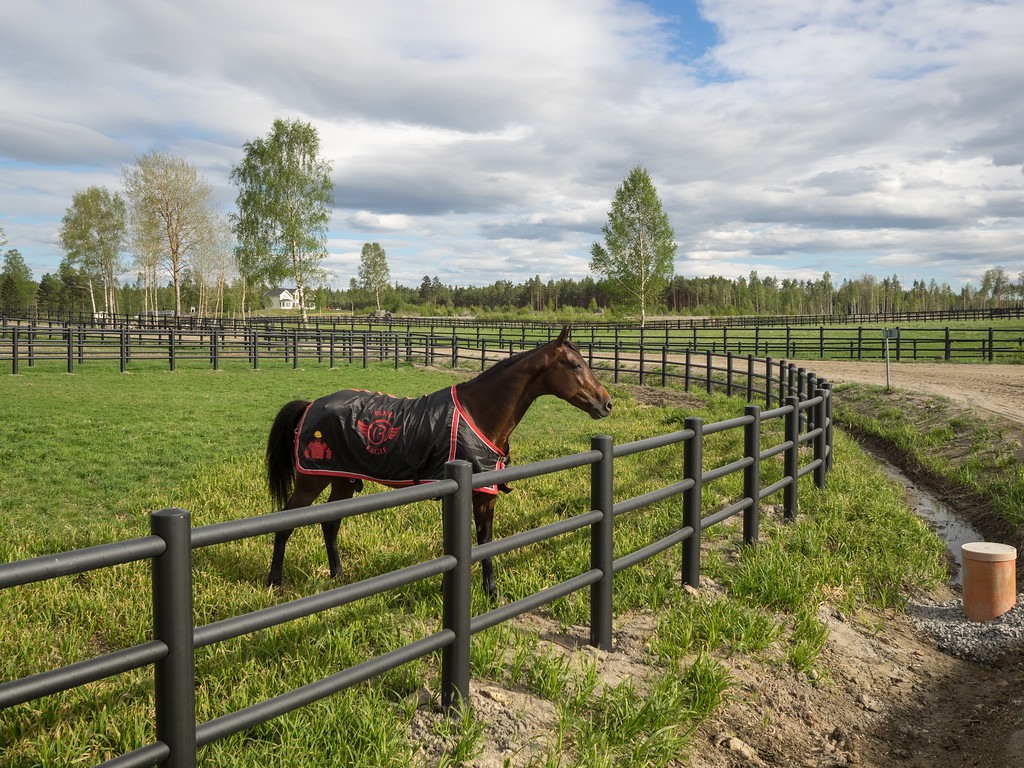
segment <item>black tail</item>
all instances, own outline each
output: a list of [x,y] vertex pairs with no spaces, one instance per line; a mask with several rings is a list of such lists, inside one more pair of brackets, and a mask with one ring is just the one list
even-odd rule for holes
[[295,480],[294,449],[297,427],[302,416],[309,405],[309,401],[295,400],[285,405],[279,412],[270,430],[266,451],[266,466],[268,487],[272,498],[276,503],[278,509],[283,508],[291,496]]

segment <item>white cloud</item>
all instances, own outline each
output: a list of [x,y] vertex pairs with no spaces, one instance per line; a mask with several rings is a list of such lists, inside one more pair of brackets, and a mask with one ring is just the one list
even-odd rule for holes
[[881,274],[921,271],[951,283],[974,278],[996,264],[1024,270],[1018,247],[1024,233],[1024,68],[1020,67],[1024,4],[962,0],[776,0],[753,5],[739,0],[705,0],[700,7],[719,35],[702,59],[691,62],[672,47],[688,30],[640,3],[613,0],[490,4],[455,0],[384,3],[305,0],[287,5],[259,0],[244,8],[218,0],[174,4],[13,0],[0,31],[0,226],[38,274],[57,269],[56,229],[74,191],[95,184],[118,187],[121,166],[154,146],[184,156],[206,176],[227,208],[235,197],[227,176],[245,141],[266,133],[275,117],[298,117],[318,127],[324,155],[332,161],[338,208],[329,241],[339,284],[348,284],[363,241],[382,241],[396,280],[416,285],[424,273],[454,284],[586,275],[589,245],[599,234],[616,187],[636,162],[648,167],[676,230],[682,274],[795,275],[830,269],[834,281],[876,269]]

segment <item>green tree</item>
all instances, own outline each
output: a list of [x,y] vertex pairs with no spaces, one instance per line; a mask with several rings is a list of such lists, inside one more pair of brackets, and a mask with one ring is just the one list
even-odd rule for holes
[[117,285],[117,276],[123,268],[121,255],[126,236],[126,205],[121,196],[102,187],[93,186],[74,194],[71,205],[64,215],[59,235],[62,246],[72,263],[77,264],[87,283],[93,313],[97,312],[94,282],[99,281],[103,292],[103,310],[112,313],[117,311],[115,292]]
[[63,308],[62,293],[62,285],[60,279],[55,275],[46,272],[41,278],[36,296],[36,302],[39,309],[51,312],[59,311]]
[[194,166],[183,159],[155,149],[137,157],[134,165],[121,168],[127,198],[133,236],[136,247],[146,250],[153,246],[154,233],[161,232],[159,251],[160,256],[171,275],[174,287],[175,313],[181,314],[181,287],[182,273],[190,256],[199,251],[211,236],[213,211],[212,204],[212,189],[206,180],[200,176]]
[[10,249],[4,254],[3,268],[0,272],[0,306],[13,310],[23,310],[30,306],[35,296],[37,286],[33,280],[31,270],[27,267],[21,254],[17,249]]
[[295,120],[275,119],[270,135],[245,143],[243,160],[231,170],[231,180],[239,189],[233,223],[238,244],[236,255],[238,270],[244,279],[263,280],[276,288],[288,275],[294,279],[303,323],[308,321],[304,291],[305,286],[324,277],[320,264],[326,256],[326,229],[334,202],[330,163],[318,156],[320,145],[318,133],[311,124]]
[[675,235],[647,170],[637,164],[617,189],[608,216],[608,222],[601,228],[605,238],[604,246],[596,242],[592,245],[590,269],[605,279],[611,292],[630,309],[639,309],[642,325],[646,323],[647,310],[661,303],[663,290],[671,281],[674,270],[673,264],[676,250]]
[[364,290],[371,293],[375,296],[377,311],[381,309],[380,295],[382,290],[387,288],[390,278],[390,274],[385,251],[378,242],[366,243],[362,247],[360,264],[358,270],[359,281]]
[[419,294],[421,301],[424,305],[428,304],[433,305],[435,304],[436,295],[429,275],[424,275],[419,290]]

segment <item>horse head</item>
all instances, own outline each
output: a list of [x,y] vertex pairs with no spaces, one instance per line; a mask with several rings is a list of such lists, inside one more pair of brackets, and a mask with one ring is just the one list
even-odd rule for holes
[[552,349],[552,359],[544,378],[551,394],[590,414],[592,418],[599,419],[610,415],[612,410],[612,399],[605,387],[601,384],[581,354],[578,346],[569,340],[570,326],[565,325],[557,338],[549,345]]

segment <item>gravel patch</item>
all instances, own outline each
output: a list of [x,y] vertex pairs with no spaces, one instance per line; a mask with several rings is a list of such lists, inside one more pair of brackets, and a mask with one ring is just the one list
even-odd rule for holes
[[962,603],[959,599],[941,603],[909,603],[905,614],[911,623],[937,641],[940,650],[953,656],[989,666],[995,665],[1001,657],[1008,653],[1024,653],[1024,592],[1017,595],[1015,606],[1001,616],[986,622],[975,622],[967,619],[963,611]]

